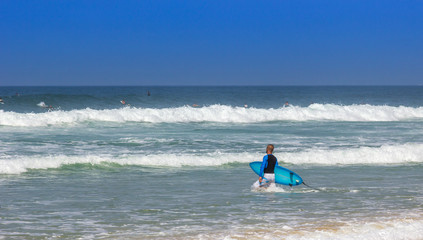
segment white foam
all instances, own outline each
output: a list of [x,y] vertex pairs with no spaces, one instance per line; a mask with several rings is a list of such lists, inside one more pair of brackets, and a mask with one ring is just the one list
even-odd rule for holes
[[277,192],[281,193],[282,192],[286,192],[286,191],[283,187],[279,186],[274,183],[272,183],[268,186],[270,187],[259,187],[259,185],[257,184],[253,184],[251,187],[251,191],[256,192],[266,192],[273,193]]
[[378,147],[366,147],[342,149],[312,149],[302,152],[278,153],[278,159],[287,162],[295,164],[311,164],[334,165],[363,164],[392,164],[415,163],[423,163],[423,144],[409,143],[410,144],[396,145],[385,145]]
[[37,106],[42,107],[46,107],[48,106],[44,103],[46,102],[41,102],[37,104]]
[[357,105],[350,105],[346,106],[330,104],[313,104],[307,107],[303,107],[293,106],[275,109],[271,108],[270,109],[235,107],[224,105],[214,105],[197,108],[189,106],[185,106],[174,108],[163,108],[159,109],[151,108],[136,108],[128,107],[117,109],[108,109],[102,110],[86,109],[66,111],[54,111],[42,113],[19,113],[0,110],[0,125],[7,126],[43,126],[63,124],[75,124],[89,121],[118,122],[180,123],[189,122],[208,122],[231,123],[249,123],[275,121],[308,121],[312,120],[323,121],[386,121],[423,120],[423,107],[419,107],[415,108],[402,106],[397,107],[389,106]]
[[404,218],[403,219],[387,220],[381,219],[380,221],[368,222],[347,223],[346,225],[339,228],[332,228],[322,229],[294,234],[289,234],[286,238],[287,240],[294,239],[298,240],[319,239],[323,240],[328,239],[353,240],[355,239],[378,240],[397,240],[401,239],[414,240],[419,240],[423,239],[423,220],[420,219]]
[[[114,163],[122,165],[131,165],[169,167],[194,166],[219,166],[231,163],[248,163],[254,161],[261,161],[264,153],[240,153],[234,154],[226,153],[215,152],[202,155],[186,154],[166,154],[166,153],[151,155],[130,155],[124,154],[119,156],[94,154],[90,155],[77,155],[73,156],[59,155],[5,156],[0,156],[0,174],[17,174],[25,172],[29,169],[39,169],[58,168],[64,165],[81,163],[84,164],[91,164]],[[275,153],[283,166],[286,163],[292,164],[337,165],[364,164],[392,164],[423,163],[423,144],[405,144],[393,146],[389,145],[378,147],[364,147],[352,149],[339,149],[335,150],[325,149],[317,149],[300,152],[281,152]]]
[[42,169],[59,168],[64,165],[77,164],[90,164],[95,165],[105,163],[113,163],[123,165],[137,165],[142,166],[165,167],[199,166],[218,166],[230,163],[241,162],[249,162],[254,161],[254,154],[228,154],[214,153],[200,156],[196,155],[187,155],[165,154],[138,156],[139,155],[121,156],[116,157],[109,155],[105,155],[101,156],[97,155],[69,156],[62,155],[40,156],[14,157],[16,158],[6,157],[0,158],[0,174],[19,174],[27,171],[30,169]]
[[[399,216],[395,217],[384,217],[380,218],[355,220],[354,218],[349,221],[321,219],[321,221],[315,222],[304,222],[299,226],[295,226],[295,221],[293,221],[291,226],[274,224],[270,228],[268,225],[251,227],[234,226],[229,230],[220,230],[193,237],[193,239],[224,239],[228,240],[241,239],[263,239],[310,240],[314,239],[325,240],[354,240],[358,239],[375,240],[419,240],[423,239],[423,221],[422,216],[412,217],[404,217]],[[413,216],[414,214],[408,214]]]

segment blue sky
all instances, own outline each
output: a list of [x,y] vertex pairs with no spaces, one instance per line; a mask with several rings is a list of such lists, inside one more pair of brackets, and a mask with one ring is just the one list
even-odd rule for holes
[[278,1],[266,0],[206,1],[196,0],[190,1],[142,0],[137,1],[55,0],[32,1],[28,0],[1,0],[0,5],[0,85],[203,85],[423,85],[423,1],[378,1],[342,0],[336,1],[314,0]]

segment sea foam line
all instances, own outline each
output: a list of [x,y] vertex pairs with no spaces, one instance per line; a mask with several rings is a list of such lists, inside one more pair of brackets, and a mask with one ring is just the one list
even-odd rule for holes
[[86,164],[97,165],[107,163],[112,163],[122,165],[134,165],[156,167],[171,167],[194,166],[218,166],[230,163],[241,162],[248,162],[253,161],[255,155],[246,153],[242,154],[227,154],[216,153],[212,154],[206,154],[201,156],[195,155],[158,154],[152,155],[126,155],[122,156],[102,155],[84,155],[76,156],[56,155],[42,156],[42,155],[7,157],[0,158],[0,174],[19,174],[27,171],[30,169],[52,169],[59,168],[65,165],[78,164]]
[[[58,155],[7,156],[0,157],[0,174],[19,174],[27,171],[30,169],[50,169],[59,168],[65,165],[78,164],[86,164],[97,165],[106,163],[124,165],[132,165],[156,167],[175,167],[190,166],[194,167],[203,166],[219,166],[232,163],[248,163],[254,161],[260,161],[265,153],[225,153],[215,152],[203,155],[183,154],[166,154],[166,153],[150,155],[119,155],[121,156],[90,154],[92,155],[78,155],[74,156]],[[402,145],[388,145],[377,147],[366,147],[343,149],[311,149],[306,151],[296,152],[274,152],[281,165],[311,165],[375,165],[398,164],[423,163],[423,144],[404,144]]]
[[281,153],[279,158],[285,159],[289,162],[295,164],[310,164],[333,165],[369,164],[391,164],[414,163],[423,163],[423,144],[413,143],[408,144],[398,145],[385,145],[378,147],[364,147],[344,149],[311,149],[303,152],[287,153]]
[[313,239],[330,240],[334,239],[345,240],[363,239],[370,240],[398,240],[396,239],[418,240],[422,239],[423,233],[423,219],[420,211],[404,214],[406,216],[384,217],[372,219],[360,219],[360,221],[331,221],[323,220],[318,223],[312,223],[304,225],[300,227],[292,226],[292,224],[281,226],[274,225],[272,228],[261,229],[257,228],[253,231],[249,229],[243,231],[241,226],[233,230],[231,229],[229,235],[226,230],[220,231],[214,231],[213,233],[201,234],[195,238],[206,239],[237,239],[241,238],[252,239],[281,239],[281,235],[284,239],[291,240],[308,240]]
[[400,239],[417,240],[422,239],[423,233],[423,219],[416,219],[405,217],[403,218],[390,220],[382,219],[378,221],[365,222],[349,223],[337,229],[328,228],[328,229],[317,229],[313,231],[291,234],[285,239],[298,239],[302,240],[311,239],[353,239],[359,239],[378,240],[382,239],[387,240],[395,240]]
[[418,120],[423,120],[423,107],[409,107],[401,106],[397,107],[389,106],[357,105],[350,105],[346,106],[331,104],[312,104],[307,107],[292,106],[279,108],[268,108],[270,109],[236,107],[224,105],[214,105],[201,107],[197,108],[189,106],[185,106],[173,108],[132,108],[128,107],[117,109],[94,110],[89,108],[85,109],[66,111],[54,111],[42,113],[19,113],[0,110],[0,125],[7,126],[44,126],[66,124],[75,124],[85,122],[137,122],[160,123],[209,122],[230,123],[249,123],[279,121],[308,121],[312,120],[321,121],[391,121]]

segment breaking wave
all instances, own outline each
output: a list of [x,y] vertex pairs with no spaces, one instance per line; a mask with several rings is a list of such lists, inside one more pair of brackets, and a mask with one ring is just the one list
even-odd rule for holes
[[279,121],[388,121],[423,120],[423,107],[409,107],[401,106],[397,107],[389,106],[359,105],[350,105],[346,106],[331,104],[312,104],[307,107],[292,106],[274,109],[274,108],[267,109],[255,108],[236,107],[224,105],[214,105],[201,107],[197,108],[189,106],[185,106],[173,108],[134,108],[128,107],[117,109],[94,110],[89,108],[80,110],[62,111],[54,111],[42,113],[25,113],[7,112],[0,109],[0,125],[7,126],[44,126],[66,124],[76,124],[86,122],[136,122],[159,123],[215,122],[222,123],[249,123]]
[[[5,156],[0,157],[0,174],[19,174],[27,171],[30,169],[52,169],[59,168],[65,165],[80,164],[100,165],[105,164],[133,165],[155,167],[175,167],[190,166],[194,167],[205,166],[221,166],[226,164],[239,163],[248,163],[254,161],[261,161],[263,153],[241,153],[235,154],[215,152],[202,155],[186,154],[169,154],[139,155],[128,155],[126,154],[117,156],[92,154],[88,155],[73,155],[75,156],[59,155]],[[379,147],[366,147],[343,149],[315,149],[299,152],[283,152],[275,153],[281,165],[289,164],[300,165],[374,165],[423,163],[423,144],[405,144],[396,146],[386,145]]]

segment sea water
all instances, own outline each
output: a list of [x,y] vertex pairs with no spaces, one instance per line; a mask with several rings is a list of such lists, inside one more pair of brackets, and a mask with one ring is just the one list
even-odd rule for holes
[[[423,239],[423,87],[251,87],[0,87],[0,95],[4,103],[0,105],[0,239],[292,239]],[[322,191],[318,191],[302,185],[294,187],[276,185],[265,189],[253,189],[252,185],[258,178],[248,166],[249,162],[262,160],[266,147],[270,143],[275,145],[275,155],[281,165],[301,175],[307,184]]]

